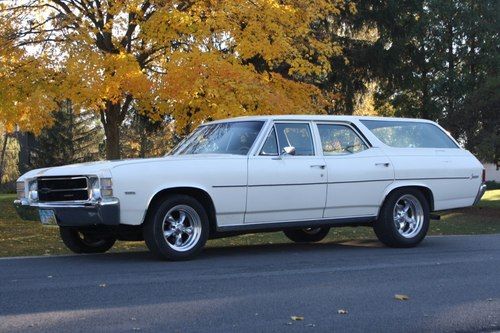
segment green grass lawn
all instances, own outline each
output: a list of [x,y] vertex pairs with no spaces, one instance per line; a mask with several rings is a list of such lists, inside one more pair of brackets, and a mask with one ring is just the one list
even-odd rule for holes
[[[70,253],[59,238],[57,227],[45,227],[35,222],[26,222],[19,219],[12,204],[15,195],[0,195],[0,257],[11,256],[40,255],[65,254]],[[430,235],[452,235],[500,233],[500,190],[489,190],[485,195],[478,206],[441,213],[441,221],[431,221]],[[286,243],[291,242],[280,232],[270,233],[252,234],[223,239],[211,240],[207,245],[212,247]],[[342,242],[361,239],[376,239],[371,227],[345,227],[343,228],[333,228],[323,242]],[[112,251],[144,250],[146,246],[141,242],[117,242]]]

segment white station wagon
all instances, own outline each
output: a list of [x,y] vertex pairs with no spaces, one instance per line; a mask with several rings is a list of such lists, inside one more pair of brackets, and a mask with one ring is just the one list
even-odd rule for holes
[[260,116],[222,120],[201,125],[168,155],[160,158],[96,162],[33,170],[18,179],[16,207],[22,218],[58,225],[63,242],[72,251],[78,253],[95,253],[108,251],[116,240],[144,240],[151,252],[165,259],[178,260],[191,258],[201,250],[208,239],[247,233],[282,230],[289,239],[296,242],[317,242],[324,238],[331,227],[352,226],[372,226],[380,241],[391,247],[412,247],[421,242],[427,233],[432,212],[474,205],[479,201],[485,191],[483,166],[471,153],[461,148],[458,143],[437,124],[428,120],[345,116]]

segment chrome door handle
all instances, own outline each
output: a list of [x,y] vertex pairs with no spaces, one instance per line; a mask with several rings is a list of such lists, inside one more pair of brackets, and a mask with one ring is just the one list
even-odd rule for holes
[[326,165],[310,165],[311,168],[316,168],[325,169]]
[[389,167],[390,163],[386,162],[384,163],[375,163],[376,166],[380,166]]

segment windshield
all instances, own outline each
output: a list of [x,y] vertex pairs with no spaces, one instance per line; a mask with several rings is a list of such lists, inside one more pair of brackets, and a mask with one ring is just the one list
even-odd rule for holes
[[201,126],[192,133],[185,142],[181,143],[172,153],[180,155],[195,154],[225,154],[246,155],[252,146],[262,127],[264,122],[260,121],[242,121],[240,122],[229,122],[212,124]]

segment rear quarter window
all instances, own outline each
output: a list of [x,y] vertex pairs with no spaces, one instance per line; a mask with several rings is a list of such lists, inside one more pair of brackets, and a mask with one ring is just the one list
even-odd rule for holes
[[360,121],[381,141],[391,147],[404,148],[459,148],[451,138],[437,126],[431,123],[424,122],[402,121],[365,120]]

